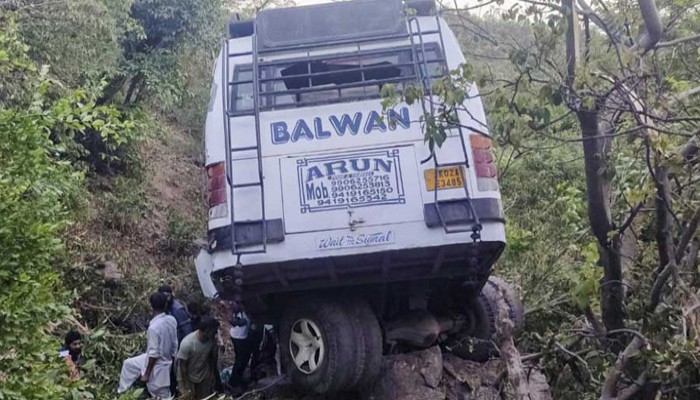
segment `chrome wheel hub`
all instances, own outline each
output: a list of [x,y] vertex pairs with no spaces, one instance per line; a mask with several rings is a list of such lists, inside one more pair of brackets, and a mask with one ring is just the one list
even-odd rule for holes
[[313,321],[302,318],[295,322],[292,327],[290,337],[289,348],[292,359],[297,368],[305,374],[310,374],[316,371],[320,366],[323,360],[325,352],[325,346],[321,336],[321,331]]

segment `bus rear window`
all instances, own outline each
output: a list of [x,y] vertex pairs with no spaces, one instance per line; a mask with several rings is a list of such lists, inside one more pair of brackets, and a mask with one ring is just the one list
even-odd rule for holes
[[[381,87],[386,84],[395,84],[398,90],[402,90],[404,85],[418,81],[416,74],[416,64],[421,70],[421,74],[431,80],[445,75],[444,63],[437,44],[429,43],[425,45],[425,60],[418,48],[415,52],[409,47],[360,53],[329,56],[292,61],[269,62],[261,64],[259,80],[260,110],[268,110],[376,98],[380,97]],[[232,107],[234,112],[245,112],[253,109],[252,83],[234,83],[252,80],[252,70],[250,66],[239,66],[234,75],[234,82]]]

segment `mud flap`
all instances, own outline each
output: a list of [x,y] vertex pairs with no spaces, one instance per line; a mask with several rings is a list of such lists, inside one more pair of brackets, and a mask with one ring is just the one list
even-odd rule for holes
[[195,264],[199,283],[205,297],[209,298],[213,298],[217,292],[212,280],[211,275],[213,271],[213,265],[212,256],[206,250],[201,249],[195,260]]

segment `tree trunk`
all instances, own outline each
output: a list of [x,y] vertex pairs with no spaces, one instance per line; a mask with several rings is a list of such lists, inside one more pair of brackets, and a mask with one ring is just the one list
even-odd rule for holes
[[599,121],[599,114],[598,110],[588,111],[584,110],[577,113],[582,131],[587,193],[587,203],[589,219],[592,231],[597,240],[601,265],[604,269],[604,276],[601,283],[602,289],[602,311],[603,323],[608,331],[624,328],[624,319],[625,315],[623,305],[624,293],[622,281],[622,269],[620,251],[622,243],[620,236],[615,234],[611,239],[613,227],[610,210],[610,184],[606,173],[607,167],[607,152],[610,145],[609,140],[600,133],[612,132],[612,123],[608,121]]
[[142,80],[144,79],[142,74],[137,72],[136,76],[133,77],[131,81],[125,97],[124,104],[127,105],[131,104],[134,93],[141,83]]
[[655,202],[657,230],[656,231],[656,238],[659,256],[659,263],[656,272],[657,276],[661,271],[669,262],[671,257],[673,257],[673,244],[671,240],[672,231],[670,209],[671,205],[668,197],[669,187],[668,170],[664,167],[656,167],[655,171],[657,190]]
[[110,102],[122,88],[126,80],[126,76],[117,76],[112,78],[105,88],[102,95],[96,102],[97,105],[102,105]]

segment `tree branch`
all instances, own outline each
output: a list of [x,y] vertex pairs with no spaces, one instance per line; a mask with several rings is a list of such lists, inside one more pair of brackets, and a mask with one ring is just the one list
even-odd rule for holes
[[700,86],[697,86],[692,88],[676,94],[672,96],[671,97],[668,102],[668,106],[669,108],[675,105],[679,102],[684,100],[689,97],[693,96],[697,94],[700,94]]
[[660,42],[656,44],[655,48],[658,49],[663,48],[670,47],[687,42],[693,41],[700,40],[700,34],[690,36],[676,39],[664,42]]
[[622,35],[620,34],[618,30],[613,31],[601,16],[596,13],[588,3],[584,0],[577,0],[580,8],[579,12],[583,15],[589,17],[592,22],[606,33],[613,43],[613,44],[622,43],[623,41]]
[[565,11],[564,7],[551,3],[537,1],[535,0],[517,0],[524,3],[532,4],[530,5],[532,5],[545,7],[555,11],[562,13],[566,12]]
[[693,165],[699,161],[700,159],[698,155],[700,148],[700,144],[698,138],[694,137],[689,140],[683,148],[681,154],[686,164]]
[[640,349],[644,346],[645,341],[638,336],[635,336],[633,340],[628,345],[623,352],[620,353],[615,363],[608,372],[602,388],[600,400],[613,400],[617,399],[618,390],[617,389],[618,382],[623,373],[630,358],[637,354]]
[[650,298],[650,303],[647,309],[650,312],[654,312],[654,311],[660,302],[661,296],[661,292],[666,282],[671,275],[672,271],[676,268],[675,259],[673,262],[669,262],[661,271],[656,278],[653,285]]
[[667,265],[673,256],[673,252],[672,229],[671,220],[668,172],[665,167],[659,166],[655,168],[655,180],[657,192],[655,201],[656,217],[656,238],[659,256],[659,261],[660,265]]
[[632,385],[622,390],[618,395],[617,400],[626,400],[630,398],[638,392],[644,385],[647,381],[648,371],[644,371],[639,377],[639,378],[632,382]]
[[641,49],[643,54],[654,48],[661,38],[662,32],[662,26],[660,17],[654,0],[640,0],[638,1],[644,22],[645,31],[638,40],[638,45]]
[[698,208],[693,215],[682,235],[678,243],[675,255],[675,259],[677,263],[680,263],[686,251],[686,248],[694,236],[697,230],[700,223],[700,208]]

